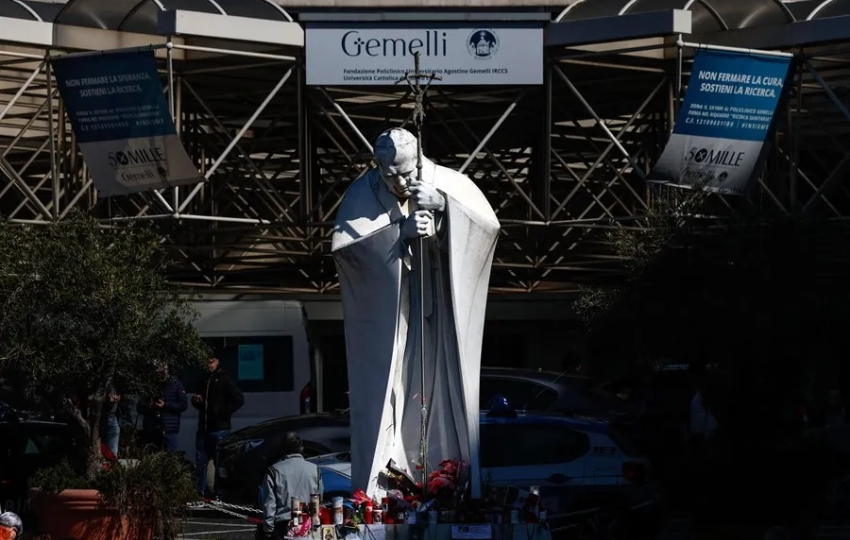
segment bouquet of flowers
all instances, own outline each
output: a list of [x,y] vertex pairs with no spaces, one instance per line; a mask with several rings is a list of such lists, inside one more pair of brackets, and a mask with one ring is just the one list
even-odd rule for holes
[[456,459],[442,461],[437,469],[430,473],[427,478],[424,491],[421,482],[416,482],[408,472],[398,468],[394,462],[390,461],[385,472],[387,483],[387,495],[403,507],[418,507],[418,503],[426,503],[430,501],[438,501],[439,506],[455,508],[462,502],[463,497],[469,486],[469,467],[467,463]]
[[386,470],[387,488],[388,493],[392,496],[393,492],[398,492],[396,497],[410,503],[414,500],[420,500],[422,493],[421,483],[415,481],[409,473],[399,468],[392,459],[388,465]]
[[430,497],[439,499],[446,501],[461,495],[466,488],[469,472],[469,466],[464,462],[457,460],[445,460],[439,464],[439,468],[431,473],[428,478],[427,485],[427,492]]

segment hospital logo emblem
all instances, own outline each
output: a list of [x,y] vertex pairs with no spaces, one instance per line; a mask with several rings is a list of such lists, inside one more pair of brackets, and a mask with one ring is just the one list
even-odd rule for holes
[[468,52],[475,58],[480,59],[489,59],[495,55],[499,47],[499,39],[493,31],[485,29],[479,29],[472,32],[469,37],[467,43]]

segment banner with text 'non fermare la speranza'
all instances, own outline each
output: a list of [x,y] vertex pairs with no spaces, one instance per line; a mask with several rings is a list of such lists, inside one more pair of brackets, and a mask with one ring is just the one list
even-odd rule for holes
[[760,164],[765,143],[768,139],[776,110],[781,100],[788,76],[791,58],[785,57],[712,51],[700,51],[694,60],[686,95],[672,134],[660,158],[648,177],[648,181],[690,187],[698,185],[715,192],[738,195],[745,192]]
[[127,194],[173,186],[198,183],[205,180],[187,154],[179,138],[163,92],[153,50],[142,50],[91,55],[55,57],[51,61],[62,98],[80,148],[100,197]]

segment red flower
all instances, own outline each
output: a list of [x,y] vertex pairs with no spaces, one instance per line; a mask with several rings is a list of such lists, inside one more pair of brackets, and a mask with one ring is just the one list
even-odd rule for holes
[[441,475],[428,481],[428,491],[432,494],[436,494],[444,490],[453,491],[457,488],[454,479],[444,475]]
[[372,500],[365,493],[362,489],[358,489],[353,493],[352,497],[352,501],[359,505]]
[[456,460],[445,460],[440,463],[440,467],[444,473],[451,475],[456,475],[458,471],[459,467],[459,462]]

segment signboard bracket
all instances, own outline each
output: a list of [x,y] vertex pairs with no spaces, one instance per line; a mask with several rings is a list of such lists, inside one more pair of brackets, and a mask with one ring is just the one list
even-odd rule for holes
[[[58,171],[56,141],[57,137],[53,135],[55,133],[54,112],[54,79],[51,66],[47,62],[47,57],[44,64],[46,69],[47,99],[49,103],[48,108],[48,130],[51,135],[49,139],[50,165],[50,172],[52,188],[52,217],[57,220],[60,215],[59,201],[60,181]],[[60,112],[60,123],[64,128],[64,117]]]
[[99,56],[105,56],[115,54],[151,51],[155,51],[160,49],[167,48],[168,43],[160,43],[141,46],[105,50],[68,53],[61,52],[49,55],[49,59],[72,59]]
[[708,44],[685,42],[680,39],[676,44],[680,49],[685,48],[690,48],[698,50],[702,49],[723,52],[741,53],[742,54],[768,56],[791,58],[796,54],[782,51],[775,51],[734,47]]

